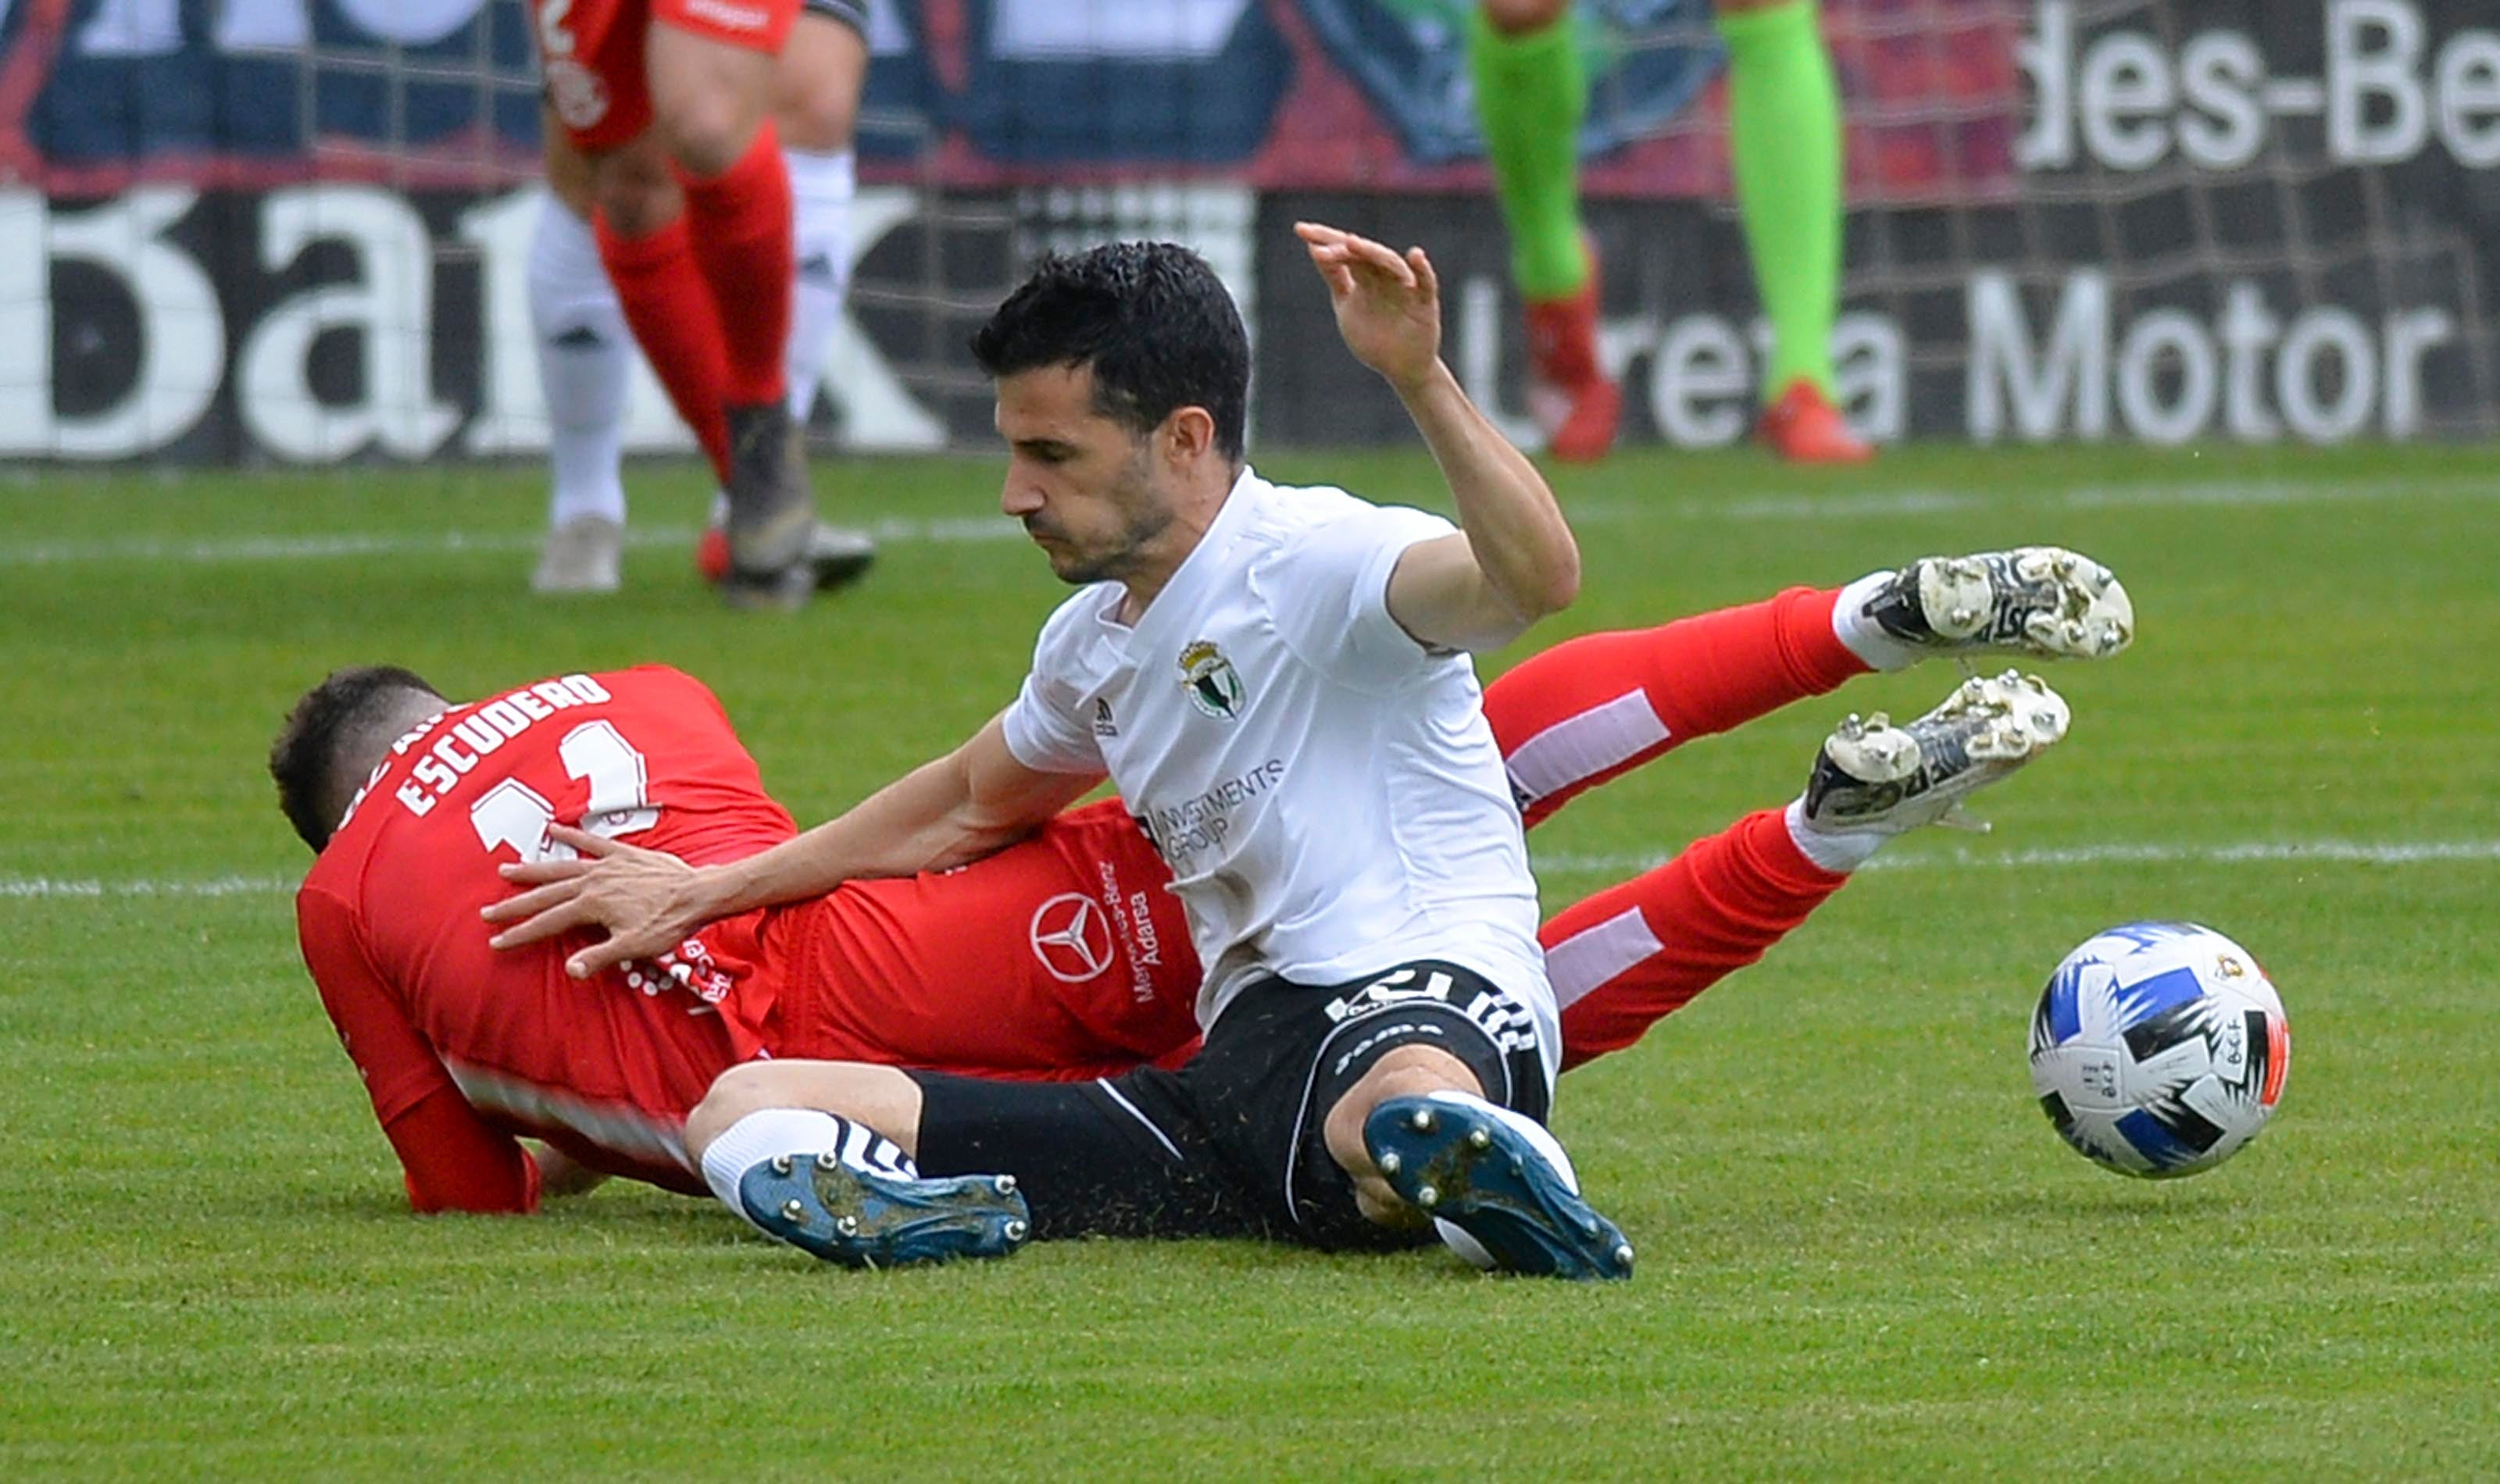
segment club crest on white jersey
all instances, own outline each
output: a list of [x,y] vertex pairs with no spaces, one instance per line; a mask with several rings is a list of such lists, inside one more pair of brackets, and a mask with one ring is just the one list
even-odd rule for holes
[[1199,711],[1219,721],[1232,722],[1239,715],[1247,694],[1237,672],[1214,643],[1201,639],[1183,648],[1178,660],[1182,685]]

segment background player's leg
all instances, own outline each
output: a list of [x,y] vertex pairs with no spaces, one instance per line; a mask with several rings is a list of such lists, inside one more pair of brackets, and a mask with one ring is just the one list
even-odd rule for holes
[[[850,273],[849,219],[855,189],[854,127],[869,58],[860,27],[833,14],[844,0],[812,0],[792,30],[776,70],[774,117],[793,198],[795,277],[786,356],[787,403],[794,423],[804,431],[811,415],[831,340],[840,326]],[[876,545],[867,530],[820,525],[807,554],[816,587],[828,589],[862,575],[875,560]],[[716,497],[709,524],[697,551],[698,569],[709,580],[719,581],[729,572],[726,493]]]
[[804,424],[811,411],[829,343],[841,319],[849,275],[849,216],[855,190],[854,134],[858,103],[868,65],[867,44],[856,28],[810,9],[796,23],[776,76],[774,116],[792,189],[796,275],[787,354],[787,372],[792,414]]
[[729,374],[727,393],[733,404],[779,402],[786,390],[785,353],[790,318],[793,237],[790,180],[770,115],[778,48],[763,51],[682,27],[664,14],[649,35],[647,57],[655,118],[678,171],[696,257],[717,306]]
[[728,438],[723,413],[728,375],[719,320],[708,286],[696,260],[680,195],[661,141],[648,132],[628,145],[593,160],[598,207],[594,224],[601,258],[630,326],[679,415],[694,433],[720,481],[729,478]]
[[1579,636],[1530,658],[1491,683],[1485,695],[1487,713],[1532,826],[1588,788],[1617,776],[1694,737],[1724,731],[1804,696],[1826,693],[1871,666],[1835,635],[1833,591],[1797,588],[1760,602],[1680,619],[1657,628]]
[[1847,882],[1846,874],[1818,867],[1800,851],[1783,809],[1759,811],[1719,834],[1696,841],[1667,863],[1564,909],[1547,921],[1539,934],[1562,1016],[1562,1065],[1565,1070],[1633,1044],[1654,1024],[1727,975],[1754,962]]
[[665,139],[683,196],[690,255],[709,292],[721,351],[731,568],[720,589],[732,603],[790,606],[805,601],[814,586],[805,561],[816,525],[805,460],[786,403],[794,248],[791,183],[770,114],[778,57],[795,21],[799,0],[764,0],[740,10],[762,20],[750,29],[721,30],[718,9],[688,0],[654,0],[645,53],[656,131]]
[[566,155],[578,172],[576,199],[567,199],[550,176],[550,191],[542,203],[531,244],[527,281],[534,343],[548,420],[550,484],[549,535],[532,585],[539,592],[609,592],[617,588],[626,504],[620,470],[623,416],[633,341],[584,212],[588,208],[588,166],[568,150]]
[[1568,0],[1483,0],[1468,24],[1468,50],[1479,120],[1511,246],[1514,281],[1527,303],[1532,375],[1540,397],[1559,405],[1540,412],[1551,436],[1550,450],[1558,459],[1588,460],[1601,457],[1610,446],[1620,412],[1620,390],[1604,376],[1596,355],[1597,304],[1595,266],[1580,220],[1578,195],[1578,135],[1586,110],[1589,80]]
[[1727,46],[1730,148],[1740,211],[1760,301],[1773,329],[1774,349],[1763,384],[1764,436],[1784,456],[1807,462],[1855,462],[1871,451],[1849,434],[1834,410],[1830,340],[1839,295],[1845,188],[1840,103],[1816,0],[1718,0],[1718,26]]

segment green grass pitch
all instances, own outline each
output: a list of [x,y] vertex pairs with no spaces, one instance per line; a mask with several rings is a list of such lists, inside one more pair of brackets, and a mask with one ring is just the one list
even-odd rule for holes
[[[1557,1122],[1596,1196],[1640,1244],[1639,1277],[1604,1289],[1480,1278],[1439,1254],[1340,1259],[1242,1243],[1052,1245],[996,1264],[883,1274],[843,1274],[751,1238],[712,1206],[617,1186],[530,1220],[410,1217],[392,1160],[294,954],[287,892],[305,865],[261,771],[266,742],[292,695],[335,663],[396,660],[459,694],[564,669],[666,660],[709,680],[802,821],[824,817],[972,727],[1009,695],[1057,585],[994,511],[992,461],[824,463],[839,510],[897,532],[869,583],[792,619],[725,614],[693,581],[684,552],[703,497],[688,469],[641,468],[625,596],[547,603],[524,592],[542,502],[534,470],[28,478],[0,489],[0,1475],[549,1474],[913,1477],[2411,1476],[2500,1474],[2500,482],[2491,449],[2320,452],[1903,451],[1865,473],[1802,475],[1752,459],[1638,455],[1557,477],[1588,555],[1584,599],[1527,642],[1628,626],[1945,550],[2054,539],[2108,559],[2137,597],[2141,642],[2117,662],[2056,672],[2077,715],[2066,745],[1981,804],[1997,832],[1906,841],[1767,960],[1562,1088]],[[2093,929],[2152,915],[2209,920],[2263,956],[2289,1005],[2296,1054],[2276,1124],[2231,1166],[2182,1183],[2122,1181],[2068,1153],[2032,1104],[2022,1053],[2028,1010],[2049,966]],[[1931,664],[1698,744],[1570,810],[1534,841],[1550,907],[1798,788],[1816,739],[1846,709],[1924,710],[1955,678]],[[1438,484],[1422,455],[1276,458],[1266,472],[1429,503]]]

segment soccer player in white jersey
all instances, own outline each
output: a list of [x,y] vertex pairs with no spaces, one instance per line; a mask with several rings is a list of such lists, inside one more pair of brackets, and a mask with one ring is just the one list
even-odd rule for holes
[[[533,233],[526,279],[535,349],[549,424],[549,525],[531,585],[542,594],[609,593],[619,589],[627,505],[621,468],[627,391],[637,345],[592,228],[593,184],[589,160],[551,118],[543,131],[547,190]],[[840,322],[850,269],[849,219],[855,185],[854,131],[868,65],[867,0],[806,0],[774,68],[773,115],[791,186],[795,274],[786,352],[788,405],[803,428],[815,403],[826,350]],[[861,575],[874,562],[875,546],[866,532],[818,524],[807,549],[807,572],[819,589]],[[710,523],[698,547],[695,564],[706,580],[720,583],[729,573],[725,496],[716,496]],[[707,447],[716,466],[726,462],[726,448]]]
[[[828,890],[845,880],[938,869],[995,853],[1109,777],[1172,867],[1206,975],[1199,1005],[1205,1049],[1176,1072],[1152,1067],[1102,1081],[1023,1086],[846,1063],[773,1061],[728,1072],[688,1118],[687,1139],[716,1195],[767,1233],[835,1261],[882,1262],[1005,1252],[1029,1236],[1256,1234],[1332,1247],[1414,1244],[1436,1231],[1472,1259],[1517,1272],[1628,1277],[1631,1247],[1581,1196],[1565,1154],[1545,1130],[1558,1041],[1521,826],[1467,652],[1502,645],[1576,596],[1578,550],[1541,474],[1473,407],[1439,356],[1439,288],[1430,261],[1324,226],[1298,228],[1332,298],[1344,341],[1398,393],[1440,465],[1462,522],[1262,480],[1242,460],[1250,361],[1238,310],[1203,260],[1174,244],[1126,243],[1044,261],[974,339],[1011,454],[1002,500],[1078,593],[1045,623],[1022,694],[968,742],[801,837],[743,860],[698,870],[653,853],[590,848],[596,861],[508,869],[541,914],[509,942],[597,924],[609,941],[573,959],[583,970],[648,952],[723,915]],[[852,1156],[882,1134],[936,1178],[897,1179]]]

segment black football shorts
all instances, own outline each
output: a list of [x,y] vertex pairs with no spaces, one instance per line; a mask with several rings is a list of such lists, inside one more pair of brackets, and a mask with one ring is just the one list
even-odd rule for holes
[[1350,1179],[1325,1148],[1326,1112],[1389,1050],[1408,1044],[1440,1047],[1472,1069],[1487,1099],[1543,1121],[1552,1092],[1538,1052],[1534,1016],[1525,1002],[1470,969],[1425,959],[1343,985],[1310,987],[1272,978],[1246,986],[1225,1010],[1197,1056],[1176,1071],[1147,1066],[1115,1078],[1069,1083],[1016,1083],[928,1073],[911,1073],[925,1093],[916,1158],[926,1176],[1004,1172],[1017,1178],[1031,1206],[1036,1238],[1256,1236],[1332,1248],[1402,1246],[1427,1239],[1420,1231],[1384,1228],[1359,1215]]

